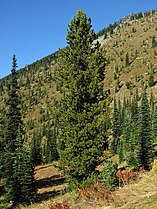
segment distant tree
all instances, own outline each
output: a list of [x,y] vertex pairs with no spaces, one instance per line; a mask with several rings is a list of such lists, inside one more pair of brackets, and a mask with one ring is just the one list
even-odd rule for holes
[[114,73],[114,78],[115,80],[119,78],[119,67],[117,66],[115,66]]
[[149,87],[152,87],[154,84],[154,71],[151,67],[151,70],[149,72],[148,83]]
[[128,67],[130,65],[129,56],[128,52],[127,51],[125,58],[125,67]]
[[71,178],[74,178],[80,181],[89,176],[95,169],[99,161],[99,157],[104,149],[105,137],[103,126],[105,115],[106,99],[103,90],[103,86],[105,66],[105,54],[98,43],[94,46],[91,46],[96,36],[93,30],[92,31],[91,21],[82,10],[79,10],[76,16],[72,20],[69,26],[67,38],[68,47],[60,51],[59,62],[57,72],[57,79],[63,82],[63,97],[61,101],[59,127],[60,125],[58,141],[62,141],[62,148],[60,151],[60,166],[69,174]]
[[115,85],[115,93],[117,93],[120,89],[120,82],[119,77],[117,77]]
[[157,42],[155,38],[155,36],[153,36],[152,39],[152,48],[156,48],[157,46]]
[[140,12],[136,14],[136,19],[138,19],[143,18],[143,14],[144,13]]
[[132,33],[135,33],[136,32],[136,28],[132,27]]

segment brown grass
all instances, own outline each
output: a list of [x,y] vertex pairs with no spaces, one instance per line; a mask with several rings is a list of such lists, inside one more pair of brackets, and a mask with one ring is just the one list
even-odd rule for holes
[[151,173],[143,174],[143,177],[136,182],[137,183],[130,184],[118,189],[118,190],[114,192],[115,197],[114,201],[114,205],[119,209],[146,209],[153,208],[153,209],[157,208],[157,176],[155,173],[149,172]]

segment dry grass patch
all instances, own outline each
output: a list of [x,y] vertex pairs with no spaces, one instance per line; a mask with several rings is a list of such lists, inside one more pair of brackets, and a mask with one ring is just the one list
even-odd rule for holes
[[157,176],[155,173],[149,172],[151,173],[144,174],[141,180],[138,180],[136,183],[130,184],[118,189],[118,190],[114,192],[115,197],[114,202],[115,207],[119,209],[142,209],[157,208]]

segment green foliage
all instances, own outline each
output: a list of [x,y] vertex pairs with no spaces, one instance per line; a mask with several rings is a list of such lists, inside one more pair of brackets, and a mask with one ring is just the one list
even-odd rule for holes
[[79,189],[77,188],[81,189],[86,188],[90,188],[98,179],[99,178],[97,173],[95,172],[94,172],[90,174],[91,175],[86,178],[83,178],[81,181],[76,179],[75,177],[75,179],[69,175],[67,175],[66,180],[66,181],[68,184],[67,190],[70,191],[74,190],[75,189]]
[[140,120],[140,126],[138,147],[138,159],[139,165],[144,167],[144,169],[149,169],[150,167],[150,163],[152,162],[153,158],[153,142],[151,138],[151,132],[150,115],[150,110],[147,97],[146,90],[143,90],[141,105]]
[[118,66],[115,66],[114,73],[114,78],[115,80],[119,78],[119,73],[120,75],[119,68]]
[[126,161],[128,157],[129,147],[129,143],[131,132],[130,133],[131,129],[131,123],[129,115],[125,112],[125,114],[124,121],[125,121],[123,125],[122,134],[121,144],[122,150],[120,153],[118,152],[119,156],[119,160],[120,158],[122,162],[121,156],[121,154]]
[[57,134],[58,136],[57,130],[58,130],[55,124],[53,128],[49,126],[53,124],[48,123],[50,124],[48,124],[47,123],[46,136],[47,140],[46,147],[45,158],[45,162],[48,162],[49,163],[55,160],[58,160],[59,156],[57,146]]
[[36,198],[36,189],[34,177],[34,168],[30,158],[29,154],[26,150],[26,149],[21,143],[22,137],[21,133],[18,133],[17,139],[16,144],[17,142],[16,149],[15,157],[13,164],[13,177],[16,184],[15,186],[16,192],[15,200],[13,201],[20,203],[27,203],[35,202]]
[[[142,95],[141,104],[141,112],[138,106],[138,101],[139,97],[137,92],[136,94],[129,106],[126,106],[126,102],[123,103],[124,107],[122,108],[121,109],[126,111],[123,111],[123,118],[120,123],[121,125],[122,123],[122,134],[119,130],[119,136],[117,144],[115,146],[115,151],[117,147],[117,151],[119,159],[119,163],[126,162],[126,166],[132,169],[136,169],[142,166],[145,169],[149,169],[151,163],[153,158],[153,149],[151,135],[151,124],[150,111],[146,94],[145,90]],[[118,121],[118,118],[122,116],[120,116],[120,108],[119,110],[114,113],[114,121]],[[155,123],[154,125],[154,135],[155,133]],[[114,129],[113,136],[116,133]],[[154,119],[155,121],[155,116]]]
[[60,165],[71,177],[80,181],[83,179],[88,177],[95,169],[99,161],[99,157],[102,153],[105,140],[105,134],[102,128],[104,121],[105,113],[104,115],[105,107],[105,96],[103,92],[103,85],[105,66],[105,58],[104,51],[100,49],[99,43],[92,47],[91,46],[96,36],[94,32],[91,28],[91,20],[87,18],[85,13],[83,11],[79,10],[76,16],[72,20],[69,26],[67,38],[68,47],[60,51],[58,68],[56,72],[58,81],[63,82],[63,88],[64,94],[62,100],[61,100],[59,124],[60,127],[58,141],[64,145],[60,151]]
[[9,97],[7,101],[8,109],[6,116],[5,128],[4,135],[4,146],[3,159],[4,159],[3,163],[4,165],[3,176],[6,180],[5,187],[5,198],[7,202],[13,201],[13,205],[22,202],[28,203],[34,199],[36,192],[34,185],[34,177],[33,175],[34,169],[28,160],[27,156],[26,151],[23,144],[24,140],[22,136],[23,134],[23,126],[21,118],[20,107],[19,109],[20,102],[18,94],[17,72],[16,71],[16,58],[14,54],[13,59],[11,74],[11,81],[9,85],[9,90],[8,95]]
[[120,82],[118,77],[116,80],[115,89],[115,93],[117,93],[120,89]]
[[31,150],[30,152],[31,160],[34,166],[35,165],[40,165],[42,162],[42,155],[41,144],[41,140],[42,136],[41,135],[40,130],[38,130],[34,132],[33,135],[31,145]]
[[4,152],[3,156],[4,160],[4,171],[3,175],[7,178],[5,188],[6,198],[9,202],[11,200],[15,201],[16,197],[16,182],[14,178],[13,167],[16,149],[16,144],[15,146],[18,130],[22,133],[22,123],[20,111],[19,106],[20,103],[19,98],[17,93],[18,89],[17,79],[16,66],[17,68],[16,62],[16,58],[17,57],[13,56],[13,60],[11,73],[11,81],[9,85],[9,91],[8,93],[9,97],[7,101],[8,109],[6,116],[5,134],[4,137]]
[[120,123],[119,118],[120,120],[119,116],[119,112],[117,108],[116,99],[114,99],[114,113],[112,133],[112,137],[110,145],[110,150],[112,154],[116,154],[117,152],[117,147],[119,142],[120,132]]
[[116,174],[118,170],[117,168],[117,164],[112,161],[113,160],[108,159],[105,163],[105,169],[99,174],[99,178],[102,186],[106,188],[107,190],[112,191],[118,184],[118,183],[117,179]]
[[132,33],[134,33],[136,32],[136,28],[132,27],[132,31],[131,29]]
[[138,146],[139,132],[138,125],[137,127],[132,124],[131,131],[130,129],[131,134],[130,132],[130,137],[128,143],[128,152],[126,154],[126,163],[129,168],[133,169],[137,169],[139,165],[138,162],[137,154]]

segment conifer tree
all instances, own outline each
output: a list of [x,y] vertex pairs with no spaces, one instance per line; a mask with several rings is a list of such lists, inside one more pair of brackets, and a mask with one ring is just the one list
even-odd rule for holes
[[119,141],[120,133],[121,132],[120,129],[120,121],[119,112],[117,106],[116,100],[114,97],[114,113],[113,120],[112,139],[110,145],[110,150],[112,154],[116,154],[117,153],[117,149]]
[[34,176],[34,168],[29,154],[26,150],[25,146],[21,143],[22,141],[22,135],[19,130],[15,144],[16,146],[16,150],[13,165],[13,177],[16,184],[16,188],[15,186],[16,191],[14,191],[16,195],[14,201],[20,203],[30,203],[35,201],[36,199],[36,188]]
[[137,153],[139,136],[139,115],[138,98],[138,92],[136,92],[136,94],[131,103],[131,104],[128,115],[129,115],[130,119],[130,123],[129,132],[130,132],[128,140],[128,150],[126,160],[128,167],[135,168],[139,167],[138,166]]
[[151,68],[149,72],[148,83],[149,87],[152,87],[154,84],[154,70],[152,69]]
[[[18,159],[21,159],[21,150],[19,153],[19,150],[24,149],[23,145],[24,141],[23,137],[21,137],[23,134],[23,127],[19,105],[20,105],[20,100],[18,94],[19,86],[18,88],[17,78],[17,74],[16,67],[17,67],[15,54],[13,58],[11,74],[11,81],[9,85],[8,97],[7,104],[8,107],[6,115],[5,131],[4,136],[4,152],[3,156],[4,162],[4,176],[6,180],[5,189],[5,197],[7,202],[13,201],[13,204],[16,204],[22,201],[22,202],[26,200],[26,202],[29,201],[27,198],[21,200],[21,196],[25,196],[27,192],[22,189],[24,185],[25,184],[29,184],[30,190],[34,190],[32,186],[31,188],[31,183],[30,178],[27,179],[28,175],[27,174],[28,169],[30,168],[30,164],[29,164],[24,168],[24,162],[26,163],[27,161],[25,156],[22,161]],[[22,175],[22,179],[21,177],[19,182],[19,171]],[[33,193],[29,193],[29,198],[31,195],[34,197]],[[34,178],[32,173],[31,179],[35,179]],[[19,191],[21,191],[21,193],[19,196]],[[24,155],[24,150],[23,153]],[[24,184],[21,183],[23,182]]]
[[139,165],[144,167],[145,169],[149,169],[151,163],[153,159],[153,145],[152,147],[153,142],[151,138],[151,132],[150,115],[150,110],[148,101],[146,91],[146,89],[143,90],[141,105],[140,122],[139,140],[138,151],[138,161]]
[[[122,144],[123,156],[126,161],[127,161],[129,149],[129,142],[131,131],[130,133],[131,129],[130,116],[128,113],[128,111],[126,112],[125,113],[124,121],[125,121],[123,125],[122,132],[122,140],[121,138]],[[119,155],[119,152],[118,153]]]
[[153,36],[152,39],[152,48],[156,48],[157,46],[157,42],[155,38],[155,36]]
[[125,67],[128,67],[130,64],[129,59],[129,55],[127,51],[125,59]]
[[18,128],[22,133],[22,123],[20,111],[19,106],[20,103],[19,98],[17,94],[18,89],[16,68],[17,66],[16,62],[16,58],[17,57],[13,56],[12,68],[11,73],[11,81],[9,85],[9,89],[8,94],[9,97],[7,101],[8,109],[6,116],[5,136],[4,145],[4,163],[5,167],[4,172],[4,176],[7,178],[5,188],[5,195],[7,200],[10,201],[15,201],[16,197],[16,183],[14,177],[13,166],[14,158],[15,160],[16,145],[15,145],[17,134]]
[[138,95],[136,95],[133,99],[133,100],[131,104],[131,108],[130,112],[131,118],[131,122],[133,126],[137,126],[139,118],[139,114],[138,101]]
[[62,142],[62,148],[60,151],[60,165],[71,177],[81,181],[82,179],[86,178],[94,171],[96,166],[98,163],[98,158],[102,153],[105,140],[105,134],[102,125],[105,117],[104,113],[106,104],[105,95],[103,91],[103,85],[105,65],[105,55],[99,44],[93,45],[93,42],[96,37],[96,35],[92,29],[91,21],[82,10],[79,10],[76,16],[72,20],[69,26],[67,37],[68,47],[60,51],[59,64],[57,71],[57,77],[63,84],[63,89],[64,91],[60,109],[60,119],[59,123],[60,127],[58,140]]
[[35,130],[37,131],[34,131],[31,144],[31,150],[30,152],[31,158],[33,165],[40,165],[42,162],[42,157],[41,142],[41,137],[42,139],[40,132],[40,130]]
[[52,128],[51,129],[50,124],[48,124],[47,127],[46,135],[47,139],[47,144],[46,148],[47,146],[46,153],[46,162],[50,162],[49,163],[53,161],[54,160],[58,160],[59,155],[58,157],[57,142],[56,140],[57,136],[57,129],[56,125]]

